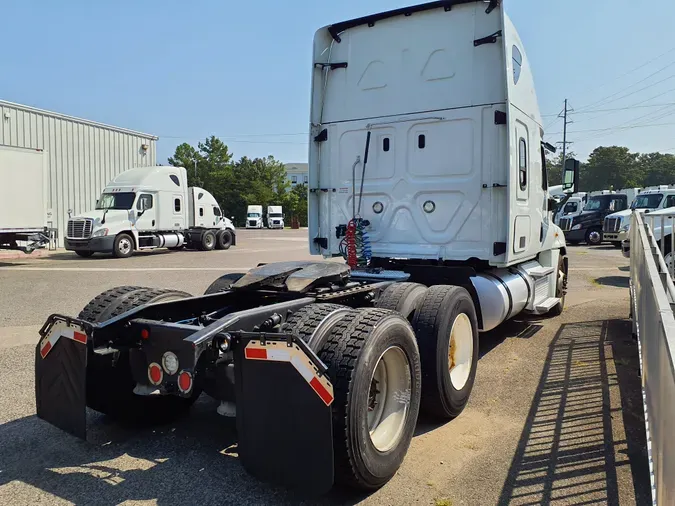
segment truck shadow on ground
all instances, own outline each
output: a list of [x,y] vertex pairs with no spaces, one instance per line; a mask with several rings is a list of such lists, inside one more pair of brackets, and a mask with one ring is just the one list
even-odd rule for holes
[[629,288],[630,278],[627,276],[604,276],[604,277],[595,278],[594,282],[599,285],[604,286],[610,286],[620,288]]
[[617,469],[630,465],[636,504],[648,504],[651,499],[637,346],[631,337],[631,323],[623,320],[610,320],[568,324],[563,325],[552,342],[538,388],[498,503],[502,505],[521,504],[619,504],[619,489],[623,483],[617,478]]

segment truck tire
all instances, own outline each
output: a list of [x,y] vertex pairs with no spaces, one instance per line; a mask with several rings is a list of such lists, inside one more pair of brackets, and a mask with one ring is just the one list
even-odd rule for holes
[[79,256],[84,258],[88,258],[92,256],[95,253],[92,251],[75,251],[75,253]]
[[309,345],[312,350],[316,352],[322,348],[330,333],[334,325],[343,317],[354,312],[350,307],[334,304],[323,304],[317,303],[307,305],[293,314],[288,319],[280,328],[280,333],[293,333]]
[[146,304],[183,298],[193,297],[190,293],[168,289],[156,289],[144,287],[132,286],[121,286],[106,291],[97,296],[88,303],[78,315],[78,319],[94,323],[98,323],[103,322],[120,315],[129,310]]
[[113,247],[113,255],[117,258],[127,258],[132,256],[134,249],[134,240],[130,235],[125,233],[121,233],[116,236]]
[[208,295],[225,291],[229,290],[233,284],[245,275],[244,273],[228,273],[215,280],[206,290],[203,295]]
[[558,265],[556,287],[556,297],[561,298],[560,302],[550,309],[547,314],[552,317],[560,315],[563,311],[567,285],[567,279],[568,273],[565,264],[565,260],[561,253]]
[[[140,424],[150,424],[167,422],[186,412],[200,395],[201,389],[195,388],[193,395],[187,398],[170,395],[166,396],[139,396],[132,393],[135,385],[131,371],[128,350],[121,350],[118,355],[109,354],[90,353],[88,357],[87,372],[87,407],[127,423]],[[122,286],[107,291],[94,298],[80,313],[78,318],[94,323],[103,322],[136,307],[148,304],[182,298],[191,297],[188,293],[169,289],[165,290],[132,286]]]
[[332,406],[335,481],[340,484],[364,490],[373,490],[379,488],[393,477],[402,463],[413,436],[419,410],[421,390],[421,373],[419,352],[412,327],[400,314],[382,309],[371,308],[352,311],[336,323],[318,355],[328,368],[328,373],[334,388],[334,400]]
[[397,311],[410,321],[412,320],[425,293],[426,293],[427,287],[421,284],[408,282],[403,282],[399,283],[394,283],[388,286],[376,301],[375,306],[379,308]]
[[469,292],[460,286],[439,285],[428,288],[413,322],[422,361],[422,394],[421,407],[422,411],[437,418],[447,420],[457,417],[467,404],[474,382],[478,358],[478,327],[475,307]]
[[602,233],[601,229],[597,228],[590,228],[586,233],[585,237],[585,241],[587,245],[592,246],[600,245],[602,242]]
[[201,241],[199,245],[200,250],[205,251],[210,251],[214,249],[216,245],[216,237],[213,231],[208,230],[204,231],[201,237]]
[[218,232],[216,236],[216,249],[222,250],[226,250],[230,248],[232,244],[233,240],[232,234],[229,230],[225,229]]

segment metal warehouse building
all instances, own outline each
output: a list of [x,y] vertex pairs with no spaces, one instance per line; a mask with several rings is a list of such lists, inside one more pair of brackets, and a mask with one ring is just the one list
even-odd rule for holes
[[94,122],[0,100],[0,164],[3,149],[26,149],[33,157],[36,150],[43,155],[44,179],[45,225],[58,230],[58,246],[62,247],[70,209],[74,215],[93,208],[104,186],[119,173],[132,168],[156,165],[156,136]]

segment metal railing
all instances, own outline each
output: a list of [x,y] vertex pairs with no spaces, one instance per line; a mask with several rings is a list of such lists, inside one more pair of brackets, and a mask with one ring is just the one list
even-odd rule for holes
[[[675,215],[644,216],[634,212],[631,219],[630,236],[630,286],[631,312],[634,333],[638,335],[638,341],[642,374],[642,387],[652,487],[653,503],[657,505],[675,505],[675,319],[673,311],[675,307],[675,286],[673,282],[673,264],[671,252],[675,251],[672,233],[663,240],[664,231],[668,234],[668,220],[672,223]],[[669,269],[663,256],[671,259]]]

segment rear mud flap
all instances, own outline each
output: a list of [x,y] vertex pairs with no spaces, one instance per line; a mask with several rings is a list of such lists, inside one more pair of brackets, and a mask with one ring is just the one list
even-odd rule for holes
[[303,494],[318,495],[328,492],[332,488],[334,479],[331,405],[333,401],[333,388],[325,373],[325,367],[305,343],[295,338],[290,346],[284,337],[264,340],[241,338],[239,345],[234,347],[236,383],[237,425],[240,457],[247,472],[262,480],[291,488],[298,488]]
[[36,348],[35,371],[36,404],[38,417],[75,436],[86,439],[86,377],[87,355],[87,335],[82,326],[67,317],[51,316],[40,332],[41,339]]

